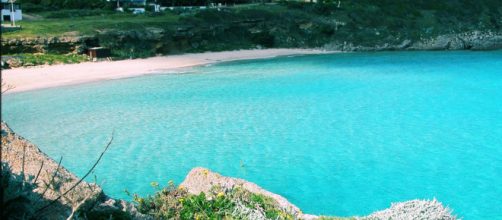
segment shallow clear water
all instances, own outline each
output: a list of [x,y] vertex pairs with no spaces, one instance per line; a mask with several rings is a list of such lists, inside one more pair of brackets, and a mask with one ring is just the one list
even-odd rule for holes
[[436,198],[452,208],[460,216],[470,219],[502,219],[502,52],[407,52],[340,54],[294,57],[228,63],[191,69],[183,74],[155,75],[6,95],[3,105],[3,117],[16,132],[32,141],[53,158],[63,157],[63,165],[82,176],[98,156],[115,128],[115,141],[95,171],[98,181],[109,195],[129,199],[123,189],[143,194],[152,193],[150,182],[157,181],[164,184],[171,179],[179,183],[192,167],[202,166],[229,176],[244,178],[285,197],[308,213],[331,215],[365,215],[398,201]]

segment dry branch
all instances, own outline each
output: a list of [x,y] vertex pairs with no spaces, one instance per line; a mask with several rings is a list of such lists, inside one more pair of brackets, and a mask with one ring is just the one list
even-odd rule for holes
[[7,83],[3,81],[3,78],[1,81],[1,94],[3,94],[8,91],[15,88],[15,86],[7,84]]
[[43,159],[40,167],[34,180],[33,182],[35,185],[37,181],[42,169],[44,165],[44,162]]
[[37,210],[36,213],[39,213],[43,211],[54,204],[63,197],[71,191],[73,190],[93,171],[102,158],[103,156],[110,146],[111,145],[114,138],[114,132],[113,130],[112,135],[110,140],[102,152],[97,160],[94,164],[82,178],[81,177],[77,183],[76,183],[69,189],[48,204]]

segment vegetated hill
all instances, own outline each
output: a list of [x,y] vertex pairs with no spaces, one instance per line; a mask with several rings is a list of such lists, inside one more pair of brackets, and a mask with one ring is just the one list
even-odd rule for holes
[[358,50],[446,49],[493,49],[502,48],[502,2],[498,0],[447,0],[443,1],[427,0],[416,1],[406,0],[397,1],[385,0],[343,0],[320,3],[284,2],[265,4],[247,4],[217,9],[180,9],[158,13],[135,15],[103,9],[88,9],[39,12],[43,19],[19,22],[23,27],[22,31],[4,33],[2,38],[3,54],[32,53],[36,52],[65,54],[70,52],[81,53],[89,46],[103,46],[111,48],[113,56],[122,57],[143,57],[161,54],[242,49],[262,47],[273,48],[320,48],[351,51]]

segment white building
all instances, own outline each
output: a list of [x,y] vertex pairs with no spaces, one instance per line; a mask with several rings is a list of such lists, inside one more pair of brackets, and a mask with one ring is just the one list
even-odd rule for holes
[[1,21],[11,21],[13,17],[16,21],[22,20],[22,11],[20,8],[19,4],[15,3],[13,3],[13,8],[14,10],[12,14],[12,9],[11,0],[1,0],[0,7],[1,5]]

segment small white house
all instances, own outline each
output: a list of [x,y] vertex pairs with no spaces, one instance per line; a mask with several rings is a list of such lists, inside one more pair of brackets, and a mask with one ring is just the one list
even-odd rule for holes
[[160,10],[160,5],[158,5],[153,3],[147,4],[147,0],[108,0],[106,1],[112,2],[116,2],[116,11],[124,12],[124,10],[123,6],[126,6],[128,9],[130,11],[134,14],[141,14],[145,13],[146,9],[146,7],[154,7],[152,8],[154,12],[159,12]]
[[[22,20],[22,11],[20,8],[19,4],[15,3],[15,0],[14,1],[14,2],[12,5],[11,2],[13,0],[1,0],[0,7],[1,5],[1,21],[12,21],[12,18],[16,21]],[[12,10],[13,8],[13,12]]]

